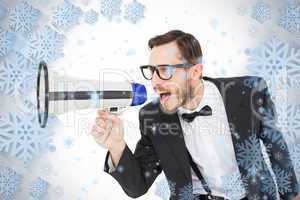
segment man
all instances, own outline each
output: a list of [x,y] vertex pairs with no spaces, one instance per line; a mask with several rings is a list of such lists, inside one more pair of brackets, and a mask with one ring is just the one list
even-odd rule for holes
[[[159,101],[154,101],[144,106],[139,113],[141,138],[138,142],[134,154],[130,151],[123,138],[123,125],[119,118],[104,111],[99,111],[92,134],[98,143],[108,149],[104,170],[116,179],[128,196],[135,198],[144,195],[163,169],[168,181],[171,193],[170,200],[201,199],[276,199],[278,195],[282,199],[300,199],[297,195],[297,182],[286,144],[282,135],[275,127],[275,119],[274,106],[268,94],[265,82],[261,78],[255,77],[214,78],[202,77],[202,52],[199,42],[190,34],[178,30],[174,30],[150,39],[148,44],[151,51],[149,64],[140,67],[145,78],[151,81],[154,90],[160,97]],[[261,140],[265,146],[272,168],[268,167],[262,153]],[[278,194],[270,172],[273,171],[278,188]],[[253,82],[252,88],[244,82]]]

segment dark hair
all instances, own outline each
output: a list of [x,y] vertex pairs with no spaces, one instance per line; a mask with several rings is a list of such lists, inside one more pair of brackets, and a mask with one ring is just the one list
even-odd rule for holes
[[201,47],[198,41],[192,34],[186,33],[180,30],[173,30],[164,34],[155,36],[148,41],[148,47],[151,49],[156,46],[162,45],[170,42],[175,41],[178,47],[182,57],[192,64],[196,64],[200,62],[201,64],[202,60],[202,52]]

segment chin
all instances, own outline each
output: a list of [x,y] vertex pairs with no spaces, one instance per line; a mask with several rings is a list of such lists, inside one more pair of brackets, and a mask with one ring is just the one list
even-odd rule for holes
[[160,104],[163,111],[168,114],[172,114],[176,112],[178,107],[181,105],[175,104],[170,104],[166,103],[168,104],[161,104],[163,103]]

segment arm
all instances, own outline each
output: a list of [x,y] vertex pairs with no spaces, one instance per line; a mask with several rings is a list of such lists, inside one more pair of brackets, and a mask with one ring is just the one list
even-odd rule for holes
[[108,151],[107,153],[105,161],[104,171],[108,173],[116,179],[119,183],[126,194],[131,197],[135,198],[140,196],[146,193],[154,181],[156,177],[160,174],[162,170],[159,163],[156,153],[152,144],[149,138],[143,131],[143,122],[140,111],[139,117],[140,121],[141,138],[138,142],[135,149],[133,154],[126,144],[118,163],[116,163],[115,170],[110,170],[108,163],[108,159],[110,154]]
[[295,197],[299,191],[297,181],[292,162],[286,142],[280,130],[276,126],[276,118],[275,107],[270,97],[265,81],[261,78],[260,83],[262,87],[263,102],[261,110],[262,118],[261,122],[261,126],[259,135],[263,142],[266,148],[269,158],[270,158],[271,166],[275,175],[279,193],[281,198],[285,200],[289,200]]

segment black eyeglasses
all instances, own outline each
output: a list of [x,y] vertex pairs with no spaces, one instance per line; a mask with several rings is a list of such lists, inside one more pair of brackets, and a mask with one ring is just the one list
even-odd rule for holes
[[181,63],[183,64],[168,65],[170,64],[156,65],[157,66],[151,65],[146,65],[140,66],[140,68],[145,79],[150,80],[152,79],[154,72],[155,71],[159,77],[159,78],[163,80],[167,80],[171,79],[174,74],[176,70],[176,68],[187,68],[192,66],[195,64],[185,63]]

